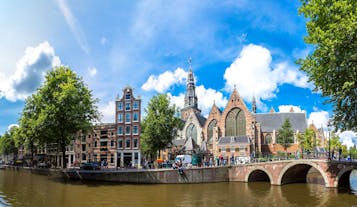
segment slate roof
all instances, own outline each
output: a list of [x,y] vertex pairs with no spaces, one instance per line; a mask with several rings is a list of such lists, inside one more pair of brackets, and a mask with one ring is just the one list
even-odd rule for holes
[[271,131],[280,129],[282,125],[286,118],[288,118],[294,130],[299,130],[300,132],[304,132],[307,127],[307,122],[305,113],[295,113],[297,112],[291,113],[282,113],[278,112],[280,113],[268,113],[256,114],[256,121],[261,124],[262,133],[263,132],[273,132]]
[[201,127],[203,127],[206,121],[206,118],[204,117],[199,113],[195,113],[196,117],[199,122]]
[[235,136],[221,137],[219,138],[218,145],[223,146],[221,145],[237,144],[241,144],[239,143],[245,144],[249,144],[250,142],[248,136],[244,135],[242,136]]

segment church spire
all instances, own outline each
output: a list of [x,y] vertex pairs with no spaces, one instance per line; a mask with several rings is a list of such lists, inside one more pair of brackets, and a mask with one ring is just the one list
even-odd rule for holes
[[186,89],[184,102],[184,106],[182,110],[181,111],[181,118],[186,121],[189,115],[189,111],[193,110],[195,113],[199,113],[201,112],[198,108],[197,100],[197,96],[195,90],[195,82],[191,64],[192,62],[191,57],[188,61],[189,65],[189,69],[187,79]]
[[257,109],[256,105],[256,101],[255,96],[253,96],[252,101],[252,112],[255,113],[256,113],[256,107]]
[[192,71],[191,62],[192,62],[191,57],[188,62],[190,66],[187,79],[186,91],[185,98],[185,102],[184,107],[187,108],[197,108],[197,97],[195,91],[195,85],[194,76]]

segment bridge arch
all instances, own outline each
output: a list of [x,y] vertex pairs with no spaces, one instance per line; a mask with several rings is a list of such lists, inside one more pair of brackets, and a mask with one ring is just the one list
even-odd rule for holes
[[342,187],[350,189],[350,175],[353,169],[354,170],[356,169],[352,166],[350,166],[345,168],[344,168],[339,171],[336,177],[337,178],[334,184],[334,187]]
[[313,162],[309,161],[301,161],[299,162],[292,162],[286,165],[281,171],[277,180],[277,185],[282,185],[290,183],[301,183],[299,182],[305,183],[307,179],[307,174],[312,167],[318,171],[322,177],[325,185],[328,188],[329,180],[326,173],[322,170],[320,166]]
[[273,180],[270,172],[265,169],[265,168],[258,166],[256,167],[255,167],[248,172],[245,177],[244,182],[250,182],[263,181],[267,181],[271,183],[273,182]]

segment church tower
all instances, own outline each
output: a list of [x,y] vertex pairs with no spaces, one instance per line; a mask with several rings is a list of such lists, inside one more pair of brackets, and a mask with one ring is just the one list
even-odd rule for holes
[[188,117],[189,113],[190,110],[192,109],[195,113],[198,112],[200,113],[201,112],[198,108],[197,101],[197,97],[195,91],[195,84],[194,77],[191,66],[191,58],[189,61],[190,66],[187,79],[186,90],[184,103],[184,107],[181,111],[181,118],[186,121]]

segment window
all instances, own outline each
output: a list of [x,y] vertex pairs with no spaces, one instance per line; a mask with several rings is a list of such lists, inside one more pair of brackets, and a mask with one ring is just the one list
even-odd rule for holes
[[225,122],[225,136],[237,136],[246,135],[246,124],[244,112],[240,109],[238,108],[234,108],[227,114]]
[[128,125],[127,125],[125,130],[125,134],[128,135],[132,134],[131,133],[131,127]]
[[118,102],[118,103],[117,107],[119,111],[123,110],[123,103],[122,102]]
[[115,141],[111,140],[111,147],[114,147],[114,142]]
[[138,112],[134,112],[133,115],[133,121],[136,122],[138,121],[139,117],[139,116]]
[[127,92],[125,98],[126,100],[127,98],[127,100],[131,98],[131,96],[130,92]]
[[133,148],[138,148],[138,138],[134,138],[133,141]]
[[213,136],[214,132],[214,128],[217,126],[217,122],[214,118],[209,124],[208,126],[208,130],[207,134],[208,138],[208,142],[210,142],[211,144]]
[[118,135],[122,135],[123,133],[123,127],[122,126],[118,126],[118,131],[117,129]]
[[123,122],[123,115],[124,114],[120,113],[118,115],[118,122],[121,123]]
[[130,138],[127,138],[125,141],[125,146],[126,148],[130,148]]
[[126,102],[125,105],[125,110],[127,111],[131,110],[131,103],[130,102]]
[[86,154],[82,154],[82,160],[86,160]]
[[86,144],[82,144],[82,151],[86,151]]
[[138,109],[139,107],[139,102],[138,101],[134,101],[133,105],[133,109]]
[[114,163],[114,156],[115,155],[111,154],[110,163]]
[[95,143],[95,147],[97,147],[97,142],[95,140],[94,145]]
[[118,139],[118,148],[123,148],[123,139],[119,138],[121,139]]
[[131,121],[131,114],[130,113],[126,113],[125,116],[125,121],[126,123],[130,123]]
[[186,129],[186,138],[190,138],[191,136],[192,140],[194,140],[197,144],[197,130],[195,125],[191,123]]
[[135,125],[133,127],[133,134],[136,135],[138,134],[138,127],[139,126]]

